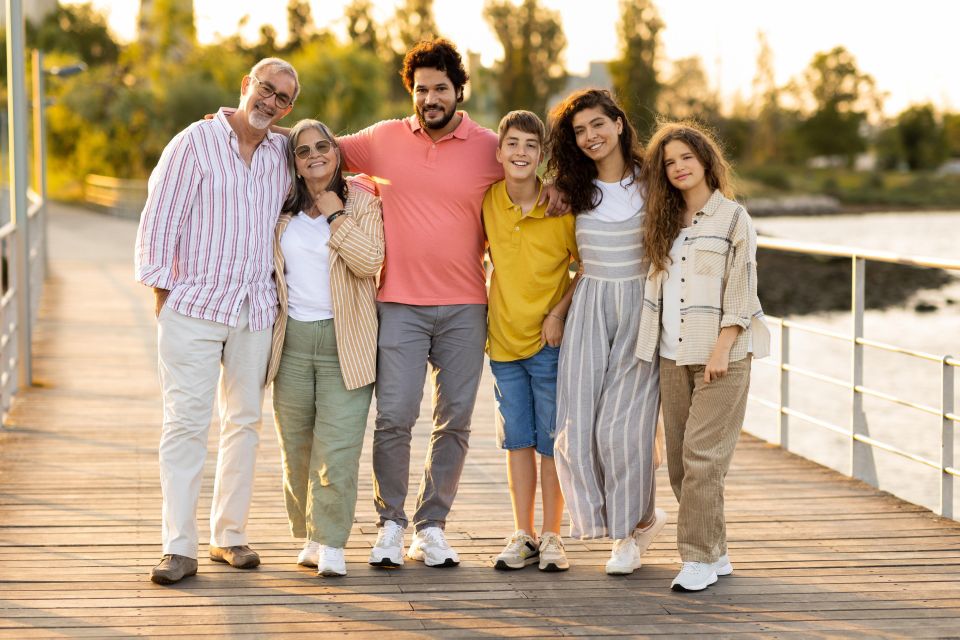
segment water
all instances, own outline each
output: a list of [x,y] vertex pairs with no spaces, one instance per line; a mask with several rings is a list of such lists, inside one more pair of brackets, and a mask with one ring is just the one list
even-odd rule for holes
[[[792,216],[756,219],[757,232],[790,239],[882,250],[908,255],[954,259],[960,258],[960,211],[944,212],[901,212],[815,217]],[[863,323],[866,338],[938,355],[960,356],[960,271],[955,280],[939,290],[919,291],[902,306],[880,311],[867,311]],[[941,364],[865,348],[865,387],[939,409],[941,398]],[[864,397],[864,409],[870,436],[935,462],[940,460],[940,417],[882,400]],[[914,503],[936,510],[939,504],[940,471],[879,450],[874,450],[875,475],[881,488]],[[851,391],[793,375],[790,387],[790,407],[849,430]],[[791,333],[791,363],[844,381],[851,378],[851,346],[847,343],[795,331]],[[848,474],[850,467],[850,439],[792,417],[789,450]],[[772,442],[780,441],[776,412],[751,401],[744,428]],[[850,312],[825,312],[790,318],[796,321],[841,333],[851,332]],[[777,369],[757,362],[754,371],[752,393],[775,402],[778,394]],[[772,325],[772,356],[767,362],[777,362],[779,331]],[[918,313],[913,309],[921,301],[938,307],[934,312]],[[955,369],[955,396],[960,399],[960,369]],[[955,446],[955,466],[960,466],[960,446]],[[960,495],[955,496],[955,513],[960,513]],[[960,479],[955,493],[960,494]]]

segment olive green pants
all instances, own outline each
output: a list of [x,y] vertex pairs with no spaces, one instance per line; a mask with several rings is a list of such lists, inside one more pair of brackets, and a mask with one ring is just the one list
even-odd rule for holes
[[359,463],[373,384],[352,390],[345,388],[338,358],[333,320],[303,322],[288,318],[280,363],[273,390],[275,421],[283,460],[285,502],[292,535],[334,547],[344,547],[349,536],[356,508]]

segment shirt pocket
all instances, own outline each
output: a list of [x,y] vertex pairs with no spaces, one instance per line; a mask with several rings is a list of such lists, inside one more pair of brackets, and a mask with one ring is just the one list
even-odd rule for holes
[[726,240],[713,238],[696,239],[694,246],[694,260],[695,272],[699,275],[703,275],[715,277],[723,277],[729,248],[729,244]]

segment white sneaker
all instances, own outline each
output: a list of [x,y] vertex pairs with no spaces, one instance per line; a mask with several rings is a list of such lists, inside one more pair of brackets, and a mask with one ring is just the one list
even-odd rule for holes
[[713,563],[693,562],[684,562],[681,570],[672,582],[671,587],[673,591],[700,591],[717,582],[718,578]]
[[521,569],[531,564],[538,562],[539,556],[539,548],[535,540],[524,531],[518,530],[508,541],[506,546],[495,560],[494,568],[500,570]]
[[346,569],[343,548],[339,548],[321,545],[319,557],[317,575],[324,577],[346,576]]
[[441,528],[435,526],[425,528],[415,533],[410,547],[407,554],[410,559],[424,562],[428,567],[451,567],[459,565],[459,556],[449,545]]
[[383,523],[379,531],[377,540],[371,551],[368,562],[370,565],[388,568],[399,567],[403,565],[403,542],[405,529],[392,521],[388,520]]
[[311,540],[307,540],[304,544],[302,549],[298,556],[297,564],[301,566],[310,567],[317,567],[320,544],[317,542]]
[[634,536],[632,535],[626,538],[615,540],[612,548],[611,557],[606,564],[606,573],[609,575],[628,575],[632,573],[637,569],[641,567],[641,555]]
[[540,551],[539,570],[551,572],[558,571],[566,571],[569,567],[569,563],[566,556],[564,547],[560,536],[552,532],[546,532],[541,536],[540,545]]
[[641,556],[646,552],[653,540],[664,527],[668,519],[666,512],[662,509],[656,507],[655,512],[655,518],[654,522],[644,529],[635,529],[632,534],[636,541],[639,552]]
[[723,554],[713,565],[714,569],[718,577],[728,576],[735,572],[729,560],[728,554]]

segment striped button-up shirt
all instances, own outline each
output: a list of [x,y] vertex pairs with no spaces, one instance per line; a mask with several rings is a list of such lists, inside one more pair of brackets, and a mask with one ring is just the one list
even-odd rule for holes
[[213,119],[196,122],[177,135],[167,146],[149,180],[147,201],[140,220],[135,253],[136,279],[148,286],[171,290],[166,304],[183,315],[236,326],[244,299],[249,299],[250,329],[256,331],[271,327],[277,315],[277,297],[273,276],[273,250],[274,228],[291,182],[285,153],[286,137],[269,132],[254,152],[249,168],[240,155],[238,139],[221,109]]
[[[757,293],[756,248],[756,234],[749,216],[743,206],[715,191],[695,218],[694,224],[682,246],[681,256],[680,341],[676,355],[676,365],[702,365],[708,362],[722,327],[739,326],[743,329],[731,348],[729,361],[741,360],[750,352],[759,359],[768,355],[770,338]],[[641,360],[652,361],[659,344],[661,324],[662,287],[667,271],[647,277],[636,354]]]

